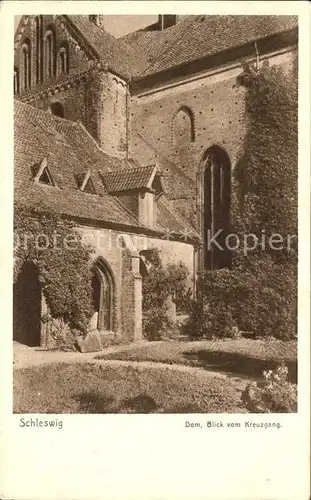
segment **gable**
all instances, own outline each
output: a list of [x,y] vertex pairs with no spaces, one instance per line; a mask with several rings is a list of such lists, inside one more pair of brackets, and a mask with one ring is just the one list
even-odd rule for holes
[[[48,15],[23,16],[16,32],[14,43],[14,67],[16,76],[15,93],[20,94],[47,87],[72,75],[86,71],[96,58],[96,53],[86,42],[83,37],[72,25],[66,16]],[[25,55],[25,46],[28,50]]]
[[46,167],[36,181],[47,185],[53,186],[55,185],[50,171],[48,167]]
[[[82,73],[93,67],[95,61],[100,62],[108,69],[125,78],[129,78],[131,74],[140,74],[146,65],[145,55],[141,54],[139,58],[129,45],[100,28],[89,18],[93,16],[78,15],[74,16],[60,15],[39,15],[37,16],[23,16],[15,34],[14,46],[15,94],[23,94],[27,92],[44,88],[75,74]],[[25,43],[28,48],[28,59],[24,54]]]
[[79,190],[90,194],[96,194],[96,192],[93,181],[91,175],[91,171],[89,168],[88,171],[82,174],[77,174],[76,177]]
[[40,164],[35,165],[32,167],[34,182],[52,186],[56,186],[56,184],[54,180],[50,169],[48,165],[48,162],[47,157],[44,157]]

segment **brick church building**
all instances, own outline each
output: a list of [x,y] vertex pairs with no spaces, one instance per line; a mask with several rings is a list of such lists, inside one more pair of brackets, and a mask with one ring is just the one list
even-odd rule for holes
[[[229,231],[231,202],[234,183],[232,173],[241,153],[245,132],[245,87],[237,82],[245,70],[245,62],[255,71],[267,60],[289,72],[297,57],[298,29],[296,16],[188,16],[162,15],[155,24],[117,39],[105,30],[106,16],[39,15],[22,17],[15,36],[14,79],[15,111],[15,199],[21,206],[57,212],[74,221],[80,232],[93,239],[96,257],[92,265],[97,273],[93,288],[98,290],[97,312],[92,327],[134,340],[142,337],[142,279],[140,271],[144,250],[159,248],[163,263],[184,261],[190,272],[190,285],[194,291],[198,272],[228,266],[230,256],[206,246],[207,229]],[[20,289],[17,295],[26,297],[30,281],[38,296],[34,324],[17,327],[15,338],[29,345],[50,346],[48,330],[40,323],[40,316],[48,307],[36,281],[36,272],[31,267],[25,271],[25,279],[14,285]]]

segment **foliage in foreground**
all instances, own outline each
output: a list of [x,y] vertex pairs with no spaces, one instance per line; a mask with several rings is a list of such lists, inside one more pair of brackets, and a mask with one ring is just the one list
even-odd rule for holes
[[288,381],[288,368],[283,364],[278,367],[275,371],[271,370],[264,372],[264,383],[253,383],[248,385],[242,395],[242,401],[246,409],[252,413],[292,413],[297,412],[297,385],[293,384]]

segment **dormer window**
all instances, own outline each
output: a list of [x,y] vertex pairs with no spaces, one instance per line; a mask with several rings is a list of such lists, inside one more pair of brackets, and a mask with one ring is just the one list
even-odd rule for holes
[[91,177],[91,173],[90,168],[86,173],[80,174],[79,173],[76,177],[78,185],[80,191],[91,194],[96,194],[95,188]]
[[141,224],[153,228],[156,222],[157,204],[159,198],[164,192],[164,187],[162,181],[161,174],[155,165],[133,168],[125,170],[110,172],[102,174],[103,181],[109,194],[115,195],[126,207],[130,211],[136,216]]
[[54,180],[50,170],[47,163],[47,158],[44,158],[40,164],[33,167],[34,182],[43,184],[51,186],[56,186],[56,184]]

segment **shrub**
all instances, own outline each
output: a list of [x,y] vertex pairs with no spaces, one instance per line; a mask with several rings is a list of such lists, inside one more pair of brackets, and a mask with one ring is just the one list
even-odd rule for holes
[[255,262],[248,268],[238,268],[232,271],[225,269],[205,273],[201,279],[199,299],[193,303],[187,328],[191,335],[201,335],[208,338],[217,337],[236,337],[239,332],[248,332],[258,337],[265,337],[269,336],[281,339],[289,339],[296,336],[296,310],[297,288],[294,268],[287,265],[276,265],[270,256],[266,257]]
[[297,385],[288,382],[288,369],[283,363],[274,371],[270,370],[263,373],[264,377],[264,382],[260,384],[254,383],[248,385],[242,395],[242,402],[245,408],[252,413],[290,413],[297,412]]
[[145,337],[149,340],[159,340],[164,336],[175,336],[176,333],[173,325],[169,318],[168,305],[168,297],[172,297],[177,308],[184,311],[189,309],[189,305],[191,293],[187,286],[188,270],[184,263],[162,265],[160,257],[160,252],[156,249],[151,249],[144,252],[148,272],[143,276],[143,286],[142,284],[143,300],[142,306],[143,312],[143,330]]

